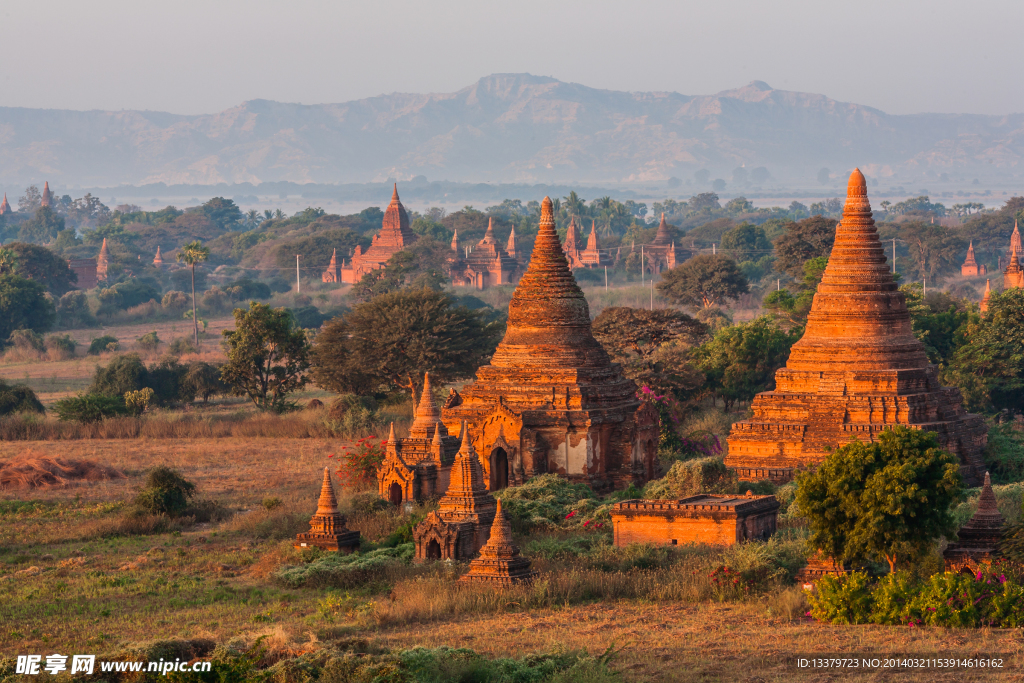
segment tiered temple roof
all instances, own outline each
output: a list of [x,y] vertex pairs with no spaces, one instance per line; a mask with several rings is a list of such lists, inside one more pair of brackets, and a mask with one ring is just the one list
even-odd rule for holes
[[8,201],[6,193],[5,192],[2,203],[0,203],[0,215],[5,215],[13,212]]
[[160,246],[158,245],[155,256],[153,260],[152,264],[158,268],[164,266],[164,261],[162,257],[161,250]]
[[443,420],[450,426],[467,419],[476,436],[491,489],[523,481],[536,473],[555,472],[600,486],[623,485],[631,481],[646,481],[653,473],[653,459],[658,439],[657,411],[636,399],[637,386],[624,376],[593,336],[587,302],[572,274],[556,232],[551,199],[544,198],[539,229],[529,266],[519,283],[510,302],[506,333],[489,364],[478,369],[475,382],[466,386],[461,396],[451,395],[443,411]]
[[959,390],[940,386],[936,367],[929,363],[922,343],[914,336],[904,296],[893,279],[875,228],[863,175],[856,169],[850,176],[847,201],[831,255],[814,298],[803,338],[793,346],[787,365],[776,373],[776,390],[760,393],[752,402],[753,418],[733,424],[726,464],[737,469],[742,479],[789,480],[797,469],[817,465],[834,448],[855,438],[870,441],[892,425],[905,425],[935,431],[942,446],[959,456],[962,473],[968,481],[980,481],[983,469],[981,457],[987,438],[983,419],[964,412]]
[[943,554],[947,571],[956,571],[967,570],[973,572],[977,570],[981,564],[990,562],[998,553],[998,547],[1003,535],[1005,520],[999,511],[988,472],[986,472],[977,510],[968,522],[957,532],[957,541],[949,545]]
[[345,517],[338,511],[337,501],[331,480],[329,468],[325,467],[323,481],[317,510],[310,522],[310,531],[298,534],[293,545],[298,548],[318,547],[327,550],[350,553],[359,548],[359,531],[351,531],[347,529]]
[[358,245],[353,255],[350,267],[341,269],[344,282],[358,282],[365,273],[382,267],[396,253],[403,250],[417,240],[417,236],[411,229],[408,215],[399,198],[396,183],[391,200],[384,213],[381,231],[373,237],[371,245],[364,253]]
[[340,267],[337,260],[337,252],[336,248],[332,252],[332,256],[328,265],[322,275],[322,282],[327,283],[342,283]]
[[973,242],[971,240],[965,261],[961,268],[961,273],[963,277],[975,277],[986,274],[987,270],[985,265],[979,265],[976,260],[975,253],[973,247]]
[[501,509],[501,501],[498,500],[494,519],[488,541],[480,550],[480,556],[471,562],[469,572],[459,578],[461,582],[472,583],[485,583],[501,587],[506,587],[531,580],[538,574],[530,569],[531,562],[520,555],[518,547],[513,544],[510,522]]
[[[479,289],[501,284],[514,284],[522,274],[522,267],[518,260],[503,250],[494,233],[493,218],[490,219],[484,236],[467,255],[460,253],[457,237],[453,238],[452,246],[454,253],[450,265],[454,285],[473,286]],[[514,228],[509,240],[514,245]]]

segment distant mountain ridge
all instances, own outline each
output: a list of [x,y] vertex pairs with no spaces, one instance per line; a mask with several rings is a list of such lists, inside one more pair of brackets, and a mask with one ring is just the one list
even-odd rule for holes
[[891,115],[866,106],[835,101],[822,95],[776,90],[760,81],[705,97],[666,92],[624,92],[603,90],[527,74],[494,74],[454,93],[385,95],[338,104],[298,105],[256,99],[216,114],[189,116],[147,111],[73,111],[0,107],[0,185],[49,181],[63,185],[108,186],[162,182],[200,184],[285,181],[329,183],[376,181],[417,176],[474,182],[639,182],[686,176],[703,167],[724,178],[737,166],[766,167],[777,179],[800,178],[806,183],[821,166],[841,170],[857,165],[870,175],[919,174],[924,171],[977,175],[1016,173],[1024,157],[1024,113],[1001,116],[931,114]]

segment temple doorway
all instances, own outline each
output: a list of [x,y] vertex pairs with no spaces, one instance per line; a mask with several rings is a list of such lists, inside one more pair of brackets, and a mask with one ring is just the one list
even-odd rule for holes
[[508,459],[507,453],[504,449],[499,447],[494,449],[491,455],[491,483],[490,490],[494,491],[503,489],[507,487],[509,482]]
[[396,506],[402,505],[403,497],[402,487],[396,482],[391,484],[389,488],[389,499],[390,503]]
[[427,559],[436,560],[441,560],[441,548],[439,542],[436,540],[431,540],[427,546],[426,553]]

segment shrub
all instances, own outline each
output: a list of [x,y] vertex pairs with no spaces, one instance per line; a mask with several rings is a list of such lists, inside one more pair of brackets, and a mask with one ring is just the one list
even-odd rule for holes
[[104,335],[91,341],[88,351],[88,355],[98,355],[104,352],[115,351],[119,349],[119,343],[116,337],[108,335]]
[[812,617],[818,620],[836,624],[862,624],[870,621],[874,605],[869,576],[866,572],[853,572],[838,576],[824,576],[817,582],[815,591],[809,595]]
[[182,381],[181,397],[190,403],[197,397],[201,398],[204,403],[208,402],[209,398],[215,395],[226,395],[230,389],[227,384],[222,381],[219,367],[203,361],[196,361],[189,364]]
[[382,548],[363,553],[359,552],[349,554],[327,553],[310,563],[291,567],[283,567],[274,575],[274,579],[285,586],[294,587],[350,587],[363,582],[386,567],[410,563],[416,547],[411,542],[394,547]]
[[580,512],[580,502],[588,501],[590,507],[596,507],[598,501],[592,489],[585,484],[574,484],[554,474],[544,474],[532,478],[523,485],[505,489],[498,494],[502,501],[503,511],[508,515],[513,526],[518,531],[527,531],[535,528],[554,527],[567,524],[574,526],[585,522]]
[[188,354],[198,353],[198,350],[195,345],[192,337],[181,337],[173,340],[170,344],[168,349],[170,354],[178,356]]
[[734,471],[726,467],[721,457],[708,457],[691,460],[675,462],[663,478],[649,482],[643,489],[644,498],[653,499],[676,499],[700,493],[731,493],[736,491],[738,483]]
[[44,408],[32,389],[23,385],[9,385],[0,379],[0,416],[25,412],[44,413]]
[[153,389],[146,387],[139,390],[126,392],[124,396],[124,402],[128,413],[134,416],[140,416],[147,408],[154,395]]
[[143,387],[147,372],[146,368],[137,354],[126,354],[113,357],[106,368],[97,366],[89,392],[95,394],[103,394],[109,396],[123,396],[126,392],[138,390]]
[[61,329],[69,329],[94,327],[98,324],[95,316],[91,313],[88,303],[87,295],[83,292],[78,290],[72,290],[61,296],[56,305],[56,326]]
[[190,402],[194,399],[185,386],[185,379],[189,366],[179,364],[175,358],[168,356],[161,359],[159,363],[150,365],[141,379],[141,386],[150,387],[154,392],[154,399],[161,405],[173,404],[181,402]]
[[77,348],[77,343],[68,334],[63,335],[52,335],[46,338],[44,344],[51,357],[56,360],[61,360],[73,357]]
[[351,488],[357,488],[375,481],[378,469],[383,462],[385,454],[385,441],[381,441],[374,437],[365,437],[356,441],[354,445],[346,447],[338,456],[337,474],[343,486]]
[[33,351],[42,352],[45,348],[42,336],[30,329],[18,329],[11,332],[7,342],[16,349],[23,351]]
[[155,351],[161,342],[156,331],[152,331],[143,335],[136,340],[137,343],[140,348],[146,351]]
[[270,287],[267,284],[247,278],[241,278],[225,286],[225,291],[232,301],[239,302],[239,301],[257,299],[269,299],[272,294]]
[[184,513],[188,507],[188,501],[195,496],[195,485],[183,478],[180,473],[165,466],[158,466],[149,472],[144,489],[138,495],[135,500],[136,508],[150,514],[165,514],[171,517],[177,517]]
[[232,302],[230,298],[224,291],[217,287],[213,286],[203,294],[200,300],[200,305],[205,311],[220,312],[231,310],[232,306]]
[[1024,434],[1017,425],[1011,422],[989,425],[988,442],[985,453],[985,461],[991,472],[993,483],[1008,483],[1024,479]]
[[83,423],[89,423],[98,422],[108,417],[113,417],[127,414],[123,396],[113,396],[90,393],[58,400],[54,405],[53,409],[61,421],[71,421]]
[[190,299],[188,295],[181,291],[171,290],[164,294],[160,305],[167,310],[176,313],[180,313],[190,306]]

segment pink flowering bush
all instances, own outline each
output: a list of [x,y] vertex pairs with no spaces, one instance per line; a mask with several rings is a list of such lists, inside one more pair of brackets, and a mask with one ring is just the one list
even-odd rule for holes
[[381,440],[375,437],[366,437],[357,440],[354,444],[343,449],[341,453],[328,456],[335,460],[337,465],[337,474],[343,487],[351,489],[362,489],[375,482],[378,470],[384,459],[386,440]]

